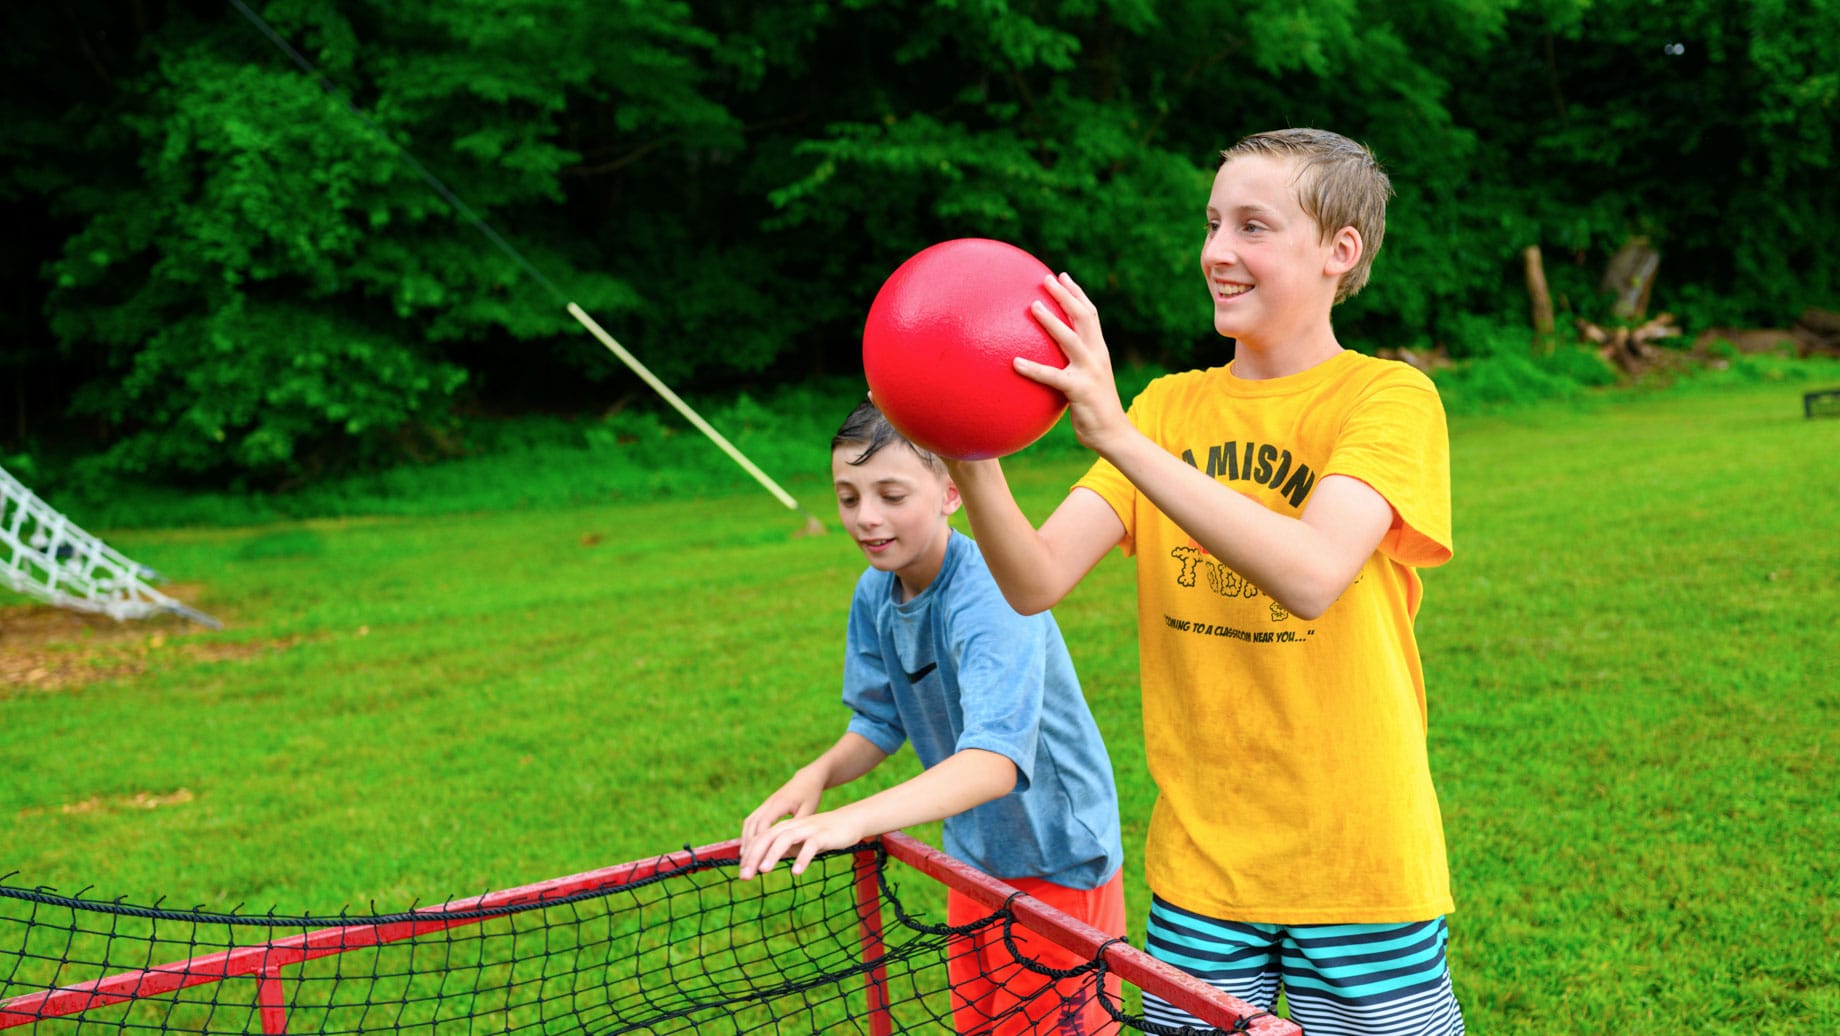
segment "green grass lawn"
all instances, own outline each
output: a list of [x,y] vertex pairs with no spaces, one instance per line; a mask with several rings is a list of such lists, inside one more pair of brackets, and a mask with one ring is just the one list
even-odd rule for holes
[[1454,446],[1458,560],[1431,575],[1421,632],[1432,683],[1432,760],[1444,805],[1460,908],[1453,918],[1455,974],[1482,1031],[1666,1032],[1757,1011],[1763,1031],[1808,1032],[1840,1029],[1840,906],[1835,899],[1840,840],[1840,743],[1840,423],[1803,420],[1798,393],[1772,388],[1460,424]]
[[[0,652],[33,652],[40,674],[0,690],[0,868],[10,885],[93,886],[92,897],[315,913],[401,909],[735,837],[748,810],[840,732],[841,627],[860,558],[825,507],[825,478],[816,470],[785,479],[793,494],[832,522],[828,536],[794,537],[803,520],[752,487],[729,484],[715,497],[411,517],[348,518],[222,529],[104,531],[115,547],[198,588],[194,603],[227,622],[221,633],[160,619],[119,628],[103,619],[59,639],[0,641]],[[1473,1033],[1664,1033],[1722,1026],[1786,1034],[1840,1029],[1840,743],[1840,421],[1803,420],[1798,386],[1767,383],[1452,419],[1456,560],[1429,574],[1420,631],[1430,687],[1432,761],[1444,808],[1457,898],[1450,957]],[[1152,797],[1139,731],[1130,561],[1114,554],[1057,610],[1118,770],[1135,936],[1148,905],[1139,856]],[[1077,454],[1049,449],[1008,465],[1025,510],[1041,519],[1085,466]],[[871,791],[913,772],[906,752],[864,782]]]

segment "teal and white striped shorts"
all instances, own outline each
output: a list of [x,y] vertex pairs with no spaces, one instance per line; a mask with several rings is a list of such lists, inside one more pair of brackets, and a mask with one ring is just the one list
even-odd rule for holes
[[[1292,1019],[1311,1036],[1457,1036],[1464,1032],[1463,1018],[1451,984],[1445,952],[1449,932],[1443,918],[1404,924],[1279,925],[1214,920],[1154,898],[1147,926],[1147,949],[1153,956],[1255,1006],[1270,1011],[1281,987]],[[1147,992],[1143,997],[1145,1020],[1167,1025],[1205,1028],[1205,1024]]]

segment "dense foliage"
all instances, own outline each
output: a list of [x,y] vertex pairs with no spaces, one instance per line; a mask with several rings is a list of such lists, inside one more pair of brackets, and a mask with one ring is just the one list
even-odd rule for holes
[[1219,355],[1194,267],[1201,204],[1217,150],[1244,133],[1283,125],[1324,125],[1368,142],[1392,171],[1399,192],[1372,285],[1338,315],[1343,341],[1361,347],[1445,345],[1457,356],[1498,348],[1526,318],[1519,251],[1541,244],[1563,315],[1604,315],[1597,284],[1606,257],[1631,236],[1647,236],[1664,257],[1655,303],[1695,325],[1788,322],[1806,305],[1840,308],[1840,261],[1824,244],[1840,226],[1840,0],[1413,0],[1395,3],[1175,0],[753,0],[580,4],[558,0],[460,0],[444,4],[273,0],[254,8],[318,73],[304,72],[230,2],[73,3],[8,7],[0,208],[16,231],[0,272],[8,288],[1,361],[18,416],[0,423],[0,447],[18,453],[73,439],[118,470],[280,484],[355,465],[452,450],[463,414],[538,409],[596,413],[644,397],[641,385],[572,324],[559,300],[575,299],[679,389],[705,391],[853,372],[861,316],[881,279],[908,254],[947,236],[991,236],[1021,244],[1090,287],[1118,352],[1155,364],[1188,364]]

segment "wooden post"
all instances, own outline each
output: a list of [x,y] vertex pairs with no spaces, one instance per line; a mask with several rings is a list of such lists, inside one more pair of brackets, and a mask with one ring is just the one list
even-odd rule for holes
[[1541,251],[1538,245],[1529,245],[1523,251],[1526,281],[1531,305],[1531,314],[1536,346],[1543,350],[1550,345],[1555,330],[1553,306],[1543,266]]

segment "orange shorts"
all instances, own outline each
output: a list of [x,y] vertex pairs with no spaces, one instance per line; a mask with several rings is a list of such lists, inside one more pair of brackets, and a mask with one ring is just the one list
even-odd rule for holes
[[[1004,944],[1004,924],[1000,920],[967,935],[953,937],[947,964],[957,1033],[984,1036],[1023,1036],[1027,1034],[1085,1036],[1113,1030],[1112,1018],[1095,996],[1092,973],[1058,981],[1022,967]],[[1123,938],[1127,932],[1121,868],[1108,882],[1092,890],[1073,889],[1034,878],[1004,879],[1007,884],[1107,934]],[[1009,926],[1011,938],[1021,956],[1060,971],[1088,962],[1022,926]],[[948,925],[959,927],[990,915],[992,909],[950,889],[947,900]],[[1115,975],[1106,975],[1106,991],[1115,1007],[1121,1007],[1122,984]]]

